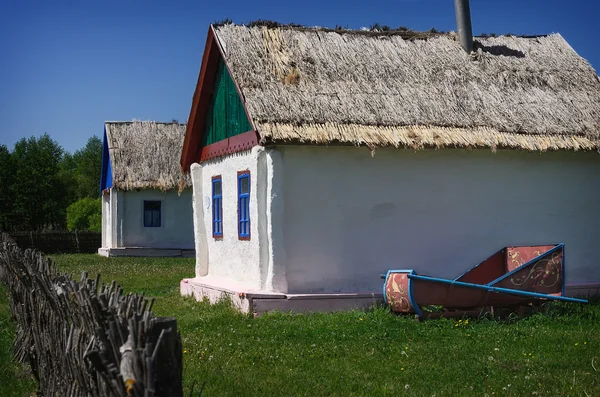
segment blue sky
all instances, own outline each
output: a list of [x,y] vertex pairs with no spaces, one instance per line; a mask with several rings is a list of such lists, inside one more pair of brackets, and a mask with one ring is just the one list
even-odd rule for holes
[[[62,1],[0,0],[0,143],[11,148],[21,137],[38,136],[47,132],[67,150],[72,152],[84,146],[89,137],[102,134],[104,121],[133,119],[187,122],[209,23],[228,18],[239,24],[259,19],[332,27],[340,25],[356,29],[376,23],[392,26],[406,26],[415,30],[456,30],[453,0],[398,0],[360,1],[347,0],[263,1],[214,1],[96,0]],[[598,70],[600,66],[600,47],[594,31],[600,18],[600,3],[593,0],[572,0],[568,2],[555,0],[470,0],[474,34],[488,33],[539,34],[560,32],[574,49]]]

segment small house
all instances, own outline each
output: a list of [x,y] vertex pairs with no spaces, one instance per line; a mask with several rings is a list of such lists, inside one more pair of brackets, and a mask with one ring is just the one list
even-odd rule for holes
[[175,122],[169,123],[138,121],[130,122],[106,122],[104,128],[101,178],[100,185],[102,200],[102,247],[97,251],[101,256],[194,256],[194,242],[191,179],[181,173],[179,162],[186,126]]
[[269,24],[248,26],[229,24],[210,26],[187,127],[181,159],[182,169],[193,178],[196,278],[181,281],[182,293],[214,298],[227,293],[245,310],[324,308],[330,309],[359,306],[381,296],[382,280],[378,277],[389,269],[406,268],[441,277],[454,277],[509,245],[564,243],[567,254],[567,293],[576,295],[596,291],[600,285],[600,265],[597,259],[600,192],[600,79],[589,63],[574,51],[561,35],[472,37],[468,53],[457,34],[432,32],[339,30]]

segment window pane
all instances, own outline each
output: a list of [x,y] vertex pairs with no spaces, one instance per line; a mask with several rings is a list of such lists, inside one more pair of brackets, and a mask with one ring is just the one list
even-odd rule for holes
[[160,201],[145,201],[144,204],[144,209],[145,211],[160,210]]
[[144,201],[144,206],[143,221],[145,227],[160,227],[161,215],[161,201]]
[[217,180],[213,182],[213,187],[214,193],[212,193],[216,196],[217,196],[221,195],[221,191],[222,187],[221,186],[222,184],[220,180]]
[[240,193],[243,194],[247,194],[249,191],[249,177],[245,176],[240,179]]
[[250,174],[239,174],[238,185],[238,230],[240,237],[249,238],[250,232],[250,212],[249,207],[250,199],[249,195],[250,185]]
[[222,198],[218,198],[213,198],[213,206],[212,210],[213,220],[213,235],[222,235]]

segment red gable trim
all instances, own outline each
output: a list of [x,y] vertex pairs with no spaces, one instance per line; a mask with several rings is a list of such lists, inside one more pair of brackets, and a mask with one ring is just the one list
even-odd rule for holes
[[223,140],[201,148],[200,153],[200,161],[202,162],[222,156],[250,149],[258,144],[257,132],[253,130]]
[[219,54],[214,32],[210,25],[208,32],[198,80],[192,101],[192,105],[187,125],[180,162],[183,172],[189,172],[189,167],[195,160],[199,150],[201,139],[202,129],[204,125],[205,115],[209,105],[209,101],[212,90],[212,84],[210,84],[214,79],[218,63],[218,58]]
[[[191,164],[235,152],[248,149],[258,144],[258,138],[253,121],[249,114],[243,97],[236,81],[233,80],[237,91],[253,130],[248,132],[208,146],[204,148],[200,147],[202,141],[206,119],[214,86],[214,80],[220,58],[225,59],[223,51],[216,37],[213,26],[210,24],[208,32],[199,76],[193,98],[181,155],[180,164],[185,173],[189,172]],[[225,63],[228,73],[232,74],[226,62]]]

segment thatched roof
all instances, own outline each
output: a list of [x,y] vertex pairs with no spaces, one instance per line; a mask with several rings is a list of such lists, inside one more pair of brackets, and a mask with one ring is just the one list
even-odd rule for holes
[[134,121],[128,122],[105,122],[105,128],[112,170],[113,187],[124,190],[152,188],[165,191],[179,188],[182,182],[186,188],[192,185],[189,175],[183,176],[179,162],[186,129],[186,124],[156,122],[152,121]]
[[286,27],[244,26],[228,24],[214,27],[216,36],[225,56],[226,63],[239,87],[250,115],[263,143],[303,142],[320,144],[334,142],[374,146],[505,147],[531,150],[578,149],[596,149],[600,147],[600,79],[589,63],[578,55],[559,34],[535,37],[475,37],[474,54],[465,54],[453,33],[412,35]]

